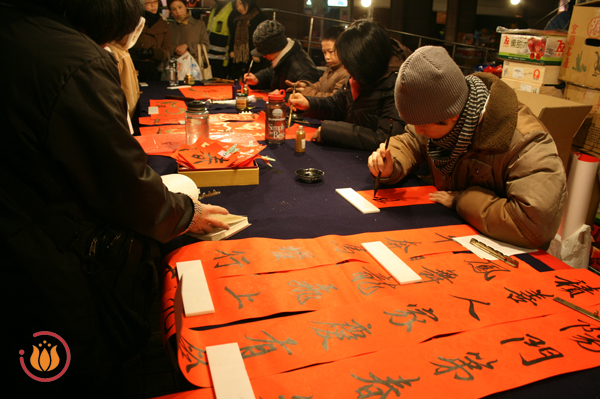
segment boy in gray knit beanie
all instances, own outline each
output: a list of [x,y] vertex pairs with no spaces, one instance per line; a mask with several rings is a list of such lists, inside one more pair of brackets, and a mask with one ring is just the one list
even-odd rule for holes
[[462,219],[487,236],[522,247],[539,248],[553,239],[559,227],[566,200],[566,180],[563,164],[558,156],[556,146],[544,126],[524,104],[519,103],[515,91],[493,74],[481,73],[465,76],[443,47],[426,46],[418,49],[408,57],[399,70],[395,88],[395,102],[400,115],[407,124],[405,133],[391,137],[388,150],[383,145],[369,157],[368,165],[373,176],[381,175],[380,182],[386,184],[396,183],[425,163],[429,166],[437,192],[430,194],[429,199],[456,211]]

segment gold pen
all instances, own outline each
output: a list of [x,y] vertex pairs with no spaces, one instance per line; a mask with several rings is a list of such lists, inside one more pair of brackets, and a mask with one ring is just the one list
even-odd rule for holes
[[478,248],[491,255],[513,267],[517,268],[519,263],[515,260],[490,247],[474,238],[470,239],[470,244]]

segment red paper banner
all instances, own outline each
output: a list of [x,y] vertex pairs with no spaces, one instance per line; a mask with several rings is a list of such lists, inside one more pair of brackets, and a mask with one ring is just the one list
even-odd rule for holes
[[[600,277],[581,269],[545,273],[526,273],[498,277],[481,284],[459,284],[435,285],[436,296],[431,294],[431,285],[417,284],[403,286],[397,294],[368,302],[318,310],[313,312],[202,331],[196,331],[186,328],[181,315],[181,306],[176,296],[175,313],[177,328],[179,366],[182,372],[191,383],[200,386],[210,386],[211,382],[204,347],[238,341],[250,379],[267,376],[305,367],[394,348],[406,348],[437,336],[442,336],[468,330],[475,330],[486,326],[539,317],[564,311],[565,307],[552,299],[557,296],[576,302],[580,306],[592,306],[600,303]],[[555,334],[545,331],[545,339],[551,339]]]
[[438,190],[433,186],[417,186],[415,187],[411,187],[384,189],[378,189],[377,194],[377,198],[374,198],[374,190],[357,191],[359,194],[372,204],[378,208],[396,207],[401,206],[423,204],[431,204],[434,202],[429,199],[428,195]]
[[[401,345],[370,354],[251,380],[255,397],[268,398],[321,398],[325,399],[378,397],[383,398],[403,398],[434,399],[442,397],[452,399],[475,399],[528,384],[557,375],[600,366],[600,324],[573,311],[564,311],[547,317],[523,320],[485,327],[409,346]],[[166,396],[162,399],[214,398],[213,389],[200,389]],[[597,305],[588,310],[599,309]]]

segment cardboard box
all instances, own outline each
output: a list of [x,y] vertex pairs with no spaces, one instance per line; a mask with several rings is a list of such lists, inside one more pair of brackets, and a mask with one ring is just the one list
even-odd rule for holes
[[498,58],[547,65],[561,65],[566,39],[566,35],[560,36],[555,30],[552,35],[544,34],[526,34],[504,33],[501,36]]
[[564,98],[568,100],[583,104],[589,105],[592,107],[585,121],[574,139],[574,145],[581,148],[585,153],[589,153],[600,158],[600,113],[598,112],[600,105],[600,90],[583,87],[568,83],[566,83]]
[[558,65],[545,65],[526,62],[521,62],[505,60],[503,63],[502,79],[503,78],[544,85],[557,85],[561,83],[558,78],[561,67]]
[[515,90],[520,91],[529,92],[535,94],[543,94],[563,99],[563,92],[562,90],[550,85],[544,85],[537,83],[528,82],[520,80],[502,78],[502,81]]
[[573,139],[591,109],[591,105],[587,105],[542,94],[538,94],[522,91],[516,91],[519,101],[528,106],[532,111],[544,124],[555,141],[559,155],[566,169],[568,169]]
[[574,7],[570,24],[564,56],[559,77],[562,80],[582,86],[600,89],[600,1],[594,1],[582,4]]
[[231,186],[254,185],[259,185],[259,168],[257,164],[251,167],[239,168],[209,169],[188,169],[180,166],[178,172],[191,178],[198,187],[216,187]]

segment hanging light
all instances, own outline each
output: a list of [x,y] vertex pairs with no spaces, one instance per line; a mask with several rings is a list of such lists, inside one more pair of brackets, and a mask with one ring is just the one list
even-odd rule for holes
[[511,4],[516,5],[520,3],[520,0],[510,0]]
[[366,8],[371,6],[371,0],[361,0],[361,5]]

